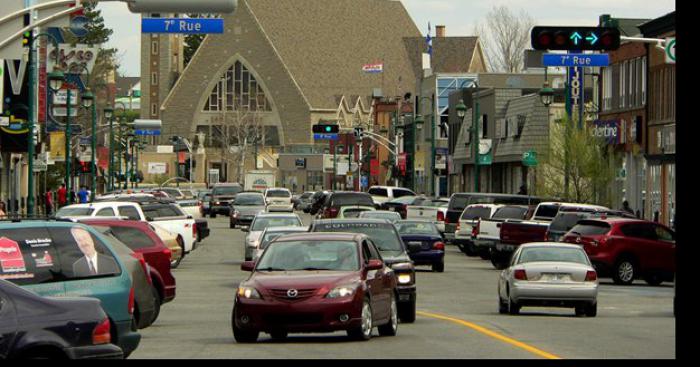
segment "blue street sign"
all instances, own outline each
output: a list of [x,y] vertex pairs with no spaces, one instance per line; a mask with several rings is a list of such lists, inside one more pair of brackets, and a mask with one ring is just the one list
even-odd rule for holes
[[137,130],[139,129],[135,130],[135,135],[148,136],[159,136],[161,135],[161,131],[159,130]]
[[320,134],[316,133],[315,135],[314,133],[314,139],[317,140],[339,140],[339,138],[338,134]]
[[605,67],[609,66],[609,54],[543,54],[543,65],[547,67]]
[[224,33],[224,20],[219,18],[212,19],[204,18],[144,18],[142,21],[142,33],[167,33],[190,34],[220,34]]

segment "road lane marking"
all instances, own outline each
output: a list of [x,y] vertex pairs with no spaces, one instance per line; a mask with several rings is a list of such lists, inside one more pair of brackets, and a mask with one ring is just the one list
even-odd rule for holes
[[476,331],[496,339],[517,347],[544,358],[549,359],[563,359],[560,357],[555,355],[541,350],[537,348],[501,334],[495,332],[470,322],[446,316],[435,314],[419,311],[415,312],[422,316],[448,321],[465,326]]

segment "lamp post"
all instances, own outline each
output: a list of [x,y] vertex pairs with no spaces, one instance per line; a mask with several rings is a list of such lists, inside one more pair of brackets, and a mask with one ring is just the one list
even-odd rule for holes
[[[112,190],[114,190],[115,183],[116,179],[114,171],[118,171],[119,174],[121,174],[121,143],[122,135],[121,131],[123,127],[122,123],[126,113],[127,108],[125,104],[120,101],[116,101],[114,106],[118,106],[121,111],[121,115],[118,119],[118,123],[117,126],[119,134],[118,140],[115,144],[113,137],[114,135],[112,119],[110,122],[110,162],[111,166],[110,173],[110,178],[112,182]],[[111,146],[117,144],[118,149],[117,160],[117,167],[115,167],[113,154],[114,150]]]
[[96,191],[96,161],[95,157],[96,143],[96,108],[95,97],[89,89],[83,93],[81,98],[82,102],[82,106],[86,109],[91,109],[92,114],[92,118],[91,149],[91,194],[90,201],[93,202],[95,197]]
[[458,104],[457,103],[456,109],[457,115],[461,123],[463,124],[465,116],[466,116],[467,107],[462,99],[461,98]]
[[109,145],[109,164],[108,168],[109,176],[107,182],[108,191],[112,192],[113,188],[113,147],[114,143],[113,134],[113,122],[112,118],[113,116],[114,110],[111,105],[108,104],[103,110],[104,116],[109,122],[110,135],[109,140],[110,138]]
[[473,125],[471,130],[474,135],[473,143],[474,145],[473,149],[474,153],[474,188],[475,192],[480,192],[480,182],[479,151],[479,147],[480,143],[479,132],[480,113],[479,92],[478,90],[479,86],[475,80],[472,87],[476,89],[475,98],[475,105],[473,117]]
[[422,115],[418,114],[416,116],[412,127],[413,137],[412,147],[411,147],[413,155],[412,159],[413,161],[413,171],[411,177],[411,186],[412,190],[416,190],[415,186],[416,184],[415,179],[416,173],[415,164],[416,160],[415,158],[416,154],[416,150],[418,131],[422,131],[424,123],[424,119]]
[[[435,193],[435,173],[434,175],[435,160],[435,104],[434,94],[432,97],[424,96],[420,98],[418,105],[422,104],[422,101],[426,99],[431,101],[431,164],[431,172],[430,176],[431,180],[431,193],[434,197]],[[424,121],[423,118],[420,114],[416,118],[421,117],[421,125]],[[416,120],[416,124],[419,122]]]

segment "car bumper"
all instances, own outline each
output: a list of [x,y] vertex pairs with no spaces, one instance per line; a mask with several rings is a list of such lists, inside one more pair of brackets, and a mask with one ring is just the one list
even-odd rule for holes
[[434,250],[429,251],[423,251],[411,254],[409,256],[415,265],[430,265],[444,262],[444,251]]
[[414,302],[416,298],[416,288],[415,283],[411,285],[398,285],[397,290],[399,296],[397,302],[398,304],[402,304]]
[[228,206],[212,206],[209,212],[215,214],[229,215],[230,213],[230,207]]
[[534,284],[535,282],[526,283],[522,282],[517,282],[512,285],[510,289],[510,295],[513,300],[517,302],[540,301],[566,301],[595,303],[597,299],[598,287],[597,283],[575,284],[562,284],[548,283]]
[[124,359],[124,354],[121,348],[113,344],[105,344],[101,345],[69,348],[63,349],[69,359]]
[[272,204],[274,205],[268,205],[267,207],[267,211],[270,212],[293,212],[294,209],[292,204],[286,205],[276,205]]
[[137,348],[139,344],[141,339],[141,335],[136,331],[132,330],[132,323],[130,319],[129,321],[115,322],[115,327],[117,331],[117,341],[113,340],[113,343],[120,347],[125,355],[127,355],[132,352]]
[[210,230],[207,226],[207,228],[197,227],[197,230],[200,241],[206,238],[210,235]]
[[[241,329],[267,332],[281,330],[292,332],[330,332],[359,327],[361,323],[361,313],[362,303],[353,298],[345,300],[301,301],[297,303],[270,302],[261,300],[237,300],[234,307],[235,325]],[[347,314],[350,318],[345,322],[340,321],[340,315]],[[248,316],[248,322],[243,322],[243,316]]]
[[167,303],[175,299],[176,295],[176,285],[171,285],[173,286],[168,286],[164,287],[164,292],[163,303]]

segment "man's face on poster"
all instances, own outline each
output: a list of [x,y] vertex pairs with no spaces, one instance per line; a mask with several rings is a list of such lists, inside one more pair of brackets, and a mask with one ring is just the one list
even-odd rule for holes
[[78,245],[80,249],[84,254],[84,255],[88,257],[92,257],[96,254],[94,243],[90,234],[86,230],[79,228],[72,228],[71,232]]

